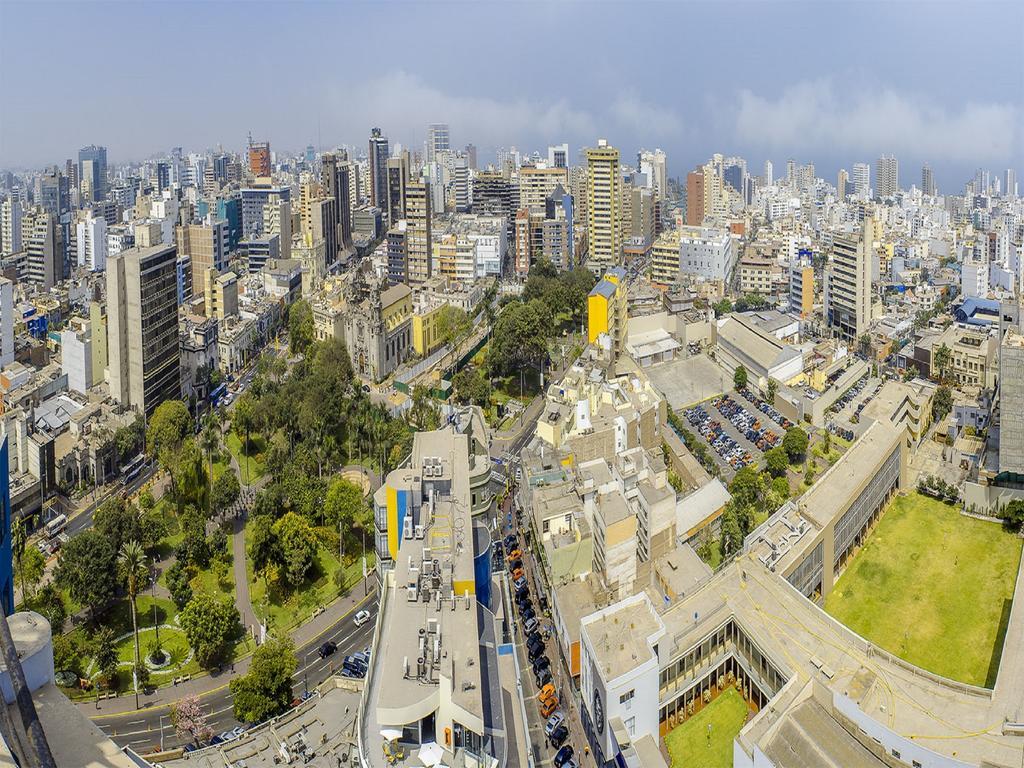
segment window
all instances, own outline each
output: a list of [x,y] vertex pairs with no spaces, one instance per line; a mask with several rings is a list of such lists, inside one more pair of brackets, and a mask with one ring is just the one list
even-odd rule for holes
[[628,702],[634,698],[635,694],[635,689],[632,689],[627,692],[621,695],[620,696],[620,704],[624,704]]
[[628,733],[632,736],[635,735],[635,716],[627,719],[624,723]]

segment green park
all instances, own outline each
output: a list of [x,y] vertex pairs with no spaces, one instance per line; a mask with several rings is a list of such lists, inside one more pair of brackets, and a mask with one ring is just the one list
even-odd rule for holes
[[916,492],[895,499],[829,594],[824,609],[857,633],[890,652],[933,673],[968,684],[991,687],[995,681],[1021,556],[1022,540],[998,524],[963,516],[955,507]]
[[672,768],[688,768],[693,765],[702,768],[730,768],[733,764],[733,741],[745,723],[749,709],[741,694],[733,687],[728,687],[695,714],[670,731],[664,739]]

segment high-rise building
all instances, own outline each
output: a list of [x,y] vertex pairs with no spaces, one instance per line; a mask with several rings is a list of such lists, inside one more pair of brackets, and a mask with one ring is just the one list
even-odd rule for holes
[[453,172],[453,185],[455,210],[460,213],[469,211],[472,203],[472,190],[468,158],[464,156],[459,156],[454,159]]
[[936,190],[933,171],[928,163],[925,163],[922,168],[922,191],[925,196],[935,196]]
[[568,168],[569,162],[569,148],[567,142],[559,145],[553,145],[548,147],[548,165],[555,168]]
[[263,229],[264,237],[278,236],[279,240],[281,259],[291,259],[292,233],[292,211],[290,202],[274,195],[264,206],[263,211],[264,218]]
[[206,318],[215,318],[222,321],[238,314],[238,279],[236,274],[228,269],[222,274],[211,268],[204,274],[204,301]]
[[704,172],[702,168],[697,168],[687,174],[686,185],[686,224],[690,226],[700,226],[704,220],[705,201]]
[[442,123],[436,123],[428,126],[426,148],[426,159],[428,163],[439,162],[439,153],[450,150],[450,144],[449,125]]
[[55,166],[43,171],[38,180],[38,193],[36,197],[37,204],[42,206],[44,210],[58,218],[70,210],[70,202],[68,180]]
[[177,251],[175,246],[163,244],[144,248],[132,248],[121,252],[107,261],[108,360],[110,393],[116,401],[140,413],[150,414],[161,402],[181,397],[177,308]]
[[407,282],[411,285],[418,285],[427,281],[432,275],[431,203],[429,182],[425,180],[408,182],[406,189],[406,213],[407,229],[406,234]]
[[1017,328],[1009,327],[1003,333],[999,350],[1000,426],[999,435],[999,471],[1024,474],[1024,337]]
[[898,160],[893,155],[882,155],[876,162],[876,195],[880,197],[891,197],[896,195],[899,190]]
[[852,168],[852,178],[854,185],[854,192],[857,198],[865,201],[870,195],[870,165],[866,163],[855,163]]
[[15,358],[14,333],[13,283],[7,278],[0,277],[0,369],[13,363]]
[[[105,199],[107,194],[107,149],[101,146],[91,145],[78,150],[78,179],[80,184],[87,185],[91,192],[91,197],[87,200],[91,202]],[[85,161],[91,161],[87,178],[84,165]]]
[[335,219],[337,223],[338,232],[335,238],[339,252],[331,256],[332,260],[337,260],[352,243],[351,224],[349,169],[346,157],[340,154],[328,153],[322,157],[321,184],[325,194],[333,199],[335,208]]
[[1011,197],[1017,197],[1017,187],[1016,170],[1007,168],[1004,173],[1004,194]]
[[388,213],[388,220],[391,225],[405,217],[406,203],[406,189],[410,179],[410,173],[409,156],[407,152],[403,152],[394,157],[388,158],[386,166],[387,170],[387,197],[385,209]]
[[846,191],[849,180],[849,175],[846,169],[840,169],[837,178],[837,199],[840,201],[845,201],[846,197]]
[[466,145],[465,150],[465,154],[468,161],[469,168],[474,171],[478,169],[477,148],[474,144],[471,143]]
[[228,241],[228,229],[226,220],[211,218],[206,224],[191,224],[178,227],[178,252],[183,255],[187,254],[190,259],[192,294],[197,297],[203,293],[206,282],[206,273],[213,268],[219,273],[227,267]]
[[313,247],[322,242],[323,246],[323,261],[314,265],[315,269],[314,278],[319,279],[328,270],[336,264],[338,251],[338,227],[336,217],[336,207],[333,198],[318,197],[309,201],[307,217],[303,219],[303,236],[306,247]]
[[407,254],[407,220],[401,220],[388,230],[386,236],[388,280],[391,284],[408,283]]
[[272,174],[270,142],[259,142],[253,143],[250,138],[248,149],[248,158],[249,170],[252,175],[256,177],[268,177]]
[[825,317],[827,325],[842,339],[854,344],[869,327],[871,311],[871,272],[874,231],[872,218],[868,217],[864,221],[860,236],[840,235],[833,238],[832,259],[826,272],[825,293]]
[[765,186],[772,186],[774,181],[773,174],[773,165],[770,160],[766,160],[764,164],[764,169],[763,173]]
[[619,166],[619,151],[608,144],[607,140],[599,139],[597,147],[588,148],[585,153],[587,164],[588,234],[589,247],[588,266],[599,277],[606,269],[618,265],[621,258],[622,245],[621,196],[621,176]]
[[0,253],[7,254],[16,253],[22,251],[22,218],[23,214],[20,202],[12,195],[5,198],[0,207]]
[[809,318],[813,311],[814,295],[814,274],[811,249],[800,249],[795,257],[790,261],[789,270],[789,295],[790,311],[799,313],[801,318]]
[[663,200],[667,197],[668,191],[667,162],[665,153],[659,148],[652,152],[644,150],[640,151],[638,159],[639,171],[647,176],[648,184],[654,191],[656,198]]
[[557,186],[568,187],[568,173],[565,167],[551,167],[541,168],[533,166],[523,166],[519,173],[519,205],[528,209],[535,213],[543,213],[545,206],[545,202]]
[[57,217],[40,207],[36,207],[25,214],[22,222],[23,244],[26,255],[26,279],[44,290],[50,290],[63,276],[63,259],[64,251],[61,227],[57,224]]
[[369,141],[369,164],[368,171],[370,186],[370,195],[371,205],[380,208],[383,214],[388,212],[387,189],[387,162],[389,155],[388,137],[383,136],[380,128],[373,128]]
[[107,258],[107,227],[106,220],[100,216],[96,216],[94,212],[90,212],[85,218],[78,221],[76,229],[77,263],[79,267],[83,267],[94,272],[105,270]]

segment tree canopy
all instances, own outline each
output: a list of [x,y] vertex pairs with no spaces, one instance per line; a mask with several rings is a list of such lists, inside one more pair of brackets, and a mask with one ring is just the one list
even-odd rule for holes
[[201,592],[194,596],[188,604],[179,614],[179,622],[200,665],[209,668],[226,659],[241,631],[240,616],[231,598],[219,599]]
[[305,353],[314,340],[315,332],[313,314],[309,302],[304,299],[299,299],[292,304],[288,313],[288,323],[290,348],[293,353]]
[[94,616],[103,611],[115,595],[117,585],[116,550],[111,541],[95,529],[91,529],[74,536],[61,548],[55,575],[58,585],[66,589],[75,602],[89,607]]
[[273,636],[254,652],[249,670],[245,675],[231,680],[230,687],[233,699],[233,712],[236,719],[245,722],[262,722],[287,710],[292,698],[291,680],[297,668],[297,660],[293,643],[290,639]]
[[806,432],[800,426],[794,426],[786,432],[782,445],[783,448],[789,457],[791,462],[795,462],[806,453],[809,443],[809,438]]

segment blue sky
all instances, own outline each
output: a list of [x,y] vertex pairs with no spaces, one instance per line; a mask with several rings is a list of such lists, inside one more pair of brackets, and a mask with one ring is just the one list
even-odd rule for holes
[[745,155],[755,173],[771,158],[778,174],[789,157],[815,163],[819,174],[833,179],[837,169],[893,152],[901,160],[901,182],[919,181],[921,162],[930,161],[941,189],[959,189],[976,167],[1024,169],[1024,3],[813,2],[724,2],[308,3],[302,2],[16,3],[0,0],[0,166],[21,168],[62,161],[86,143],[106,144],[112,162],[146,157],[180,144],[188,150],[242,146],[248,132],[282,150],[299,150],[308,143],[364,145],[371,126],[379,125],[394,142],[420,144],[428,122],[448,121],[455,145],[474,142],[486,163],[499,145],[544,150],[549,143],[569,142],[572,153],[604,136],[630,157],[641,147],[665,149],[672,176],[681,174],[714,152]]

